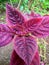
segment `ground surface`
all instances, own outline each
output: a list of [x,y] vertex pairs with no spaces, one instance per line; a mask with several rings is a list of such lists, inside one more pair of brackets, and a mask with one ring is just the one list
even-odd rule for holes
[[9,65],[11,52],[12,52],[12,44],[10,44],[4,47],[0,48],[0,65]]
[[[10,56],[12,52],[12,46],[13,48],[12,43],[8,44],[7,46],[3,47],[0,48],[0,65],[9,65],[10,60]],[[6,17],[5,13],[1,13],[3,14],[0,14],[0,23],[5,23],[6,19]]]

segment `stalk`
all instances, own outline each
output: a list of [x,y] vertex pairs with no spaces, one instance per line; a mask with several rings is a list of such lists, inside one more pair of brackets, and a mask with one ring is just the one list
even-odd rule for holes
[[18,4],[17,9],[19,9],[21,4],[21,0],[20,0]]
[[10,0],[11,5],[13,8],[13,5],[12,0]]

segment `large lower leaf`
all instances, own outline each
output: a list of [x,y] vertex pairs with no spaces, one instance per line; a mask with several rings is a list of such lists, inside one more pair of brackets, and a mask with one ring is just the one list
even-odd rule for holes
[[25,36],[27,37],[23,36],[25,37],[18,36],[20,37],[16,37],[15,40],[14,44],[15,42],[14,47],[14,48],[16,52],[24,61],[27,65],[30,65],[32,61],[37,50],[37,44],[34,38],[30,36]]
[[[10,61],[10,65],[26,65],[24,61],[18,56],[15,50],[13,50],[12,55]],[[40,59],[38,51],[38,49],[30,65],[40,65]]]
[[49,36],[49,16],[43,16],[42,22],[35,31],[32,31],[32,34],[37,37],[44,37]]
[[14,36],[12,32],[11,31],[11,30],[8,26],[4,24],[0,24],[0,47],[7,45],[10,41],[11,42]]

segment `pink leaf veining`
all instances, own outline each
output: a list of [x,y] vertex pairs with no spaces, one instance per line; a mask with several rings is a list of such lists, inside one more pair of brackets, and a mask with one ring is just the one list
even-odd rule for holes
[[16,37],[15,42],[15,47],[14,48],[16,52],[24,61],[27,65],[30,65],[32,61],[37,50],[37,44],[33,37],[28,36],[26,37]]
[[[26,65],[24,61],[18,56],[15,50],[13,50],[10,62],[10,65]],[[40,65],[40,60],[38,51],[37,51],[30,65]]]
[[9,25],[11,25],[22,24],[24,21],[24,17],[23,16],[19,11],[7,4],[6,9],[6,19]]
[[0,24],[0,47],[3,46],[8,45],[6,44],[10,43],[13,38],[14,37],[12,33],[8,33],[10,32],[10,30],[8,26],[4,24]]
[[49,16],[43,16],[42,22],[37,29],[33,32],[31,33],[37,37],[42,37],[49,36]]
[[[37,29],[39,25],[40,25],[42,21],[41,22],[42,18],[43,17],[38,17],[40,16],[36,17],[33,17],[27,21],[24,25],[27,31],[28,30],[30,32],[32,32]],[[30,15],[30,17],[31,17],[31,16]]]

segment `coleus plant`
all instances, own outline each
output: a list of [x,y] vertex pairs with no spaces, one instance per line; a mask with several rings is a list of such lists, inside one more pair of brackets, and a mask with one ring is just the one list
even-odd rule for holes
[[49,36],[49,16],[48,15],[42,16],[38,14],[36,14],[32,12],[29,14],[22,13],[18,10],[12,7],[8,4],[6,6],[6,19],[7,23],[5,24],[0,24],[0,47],[4,46],[8,44],[14,39],[14,46],[12,54],[10,61],[10,65],[40,65],[40,59],[38,51],[38,47],[37,43],[36,38],[42,38],[48,36]]

